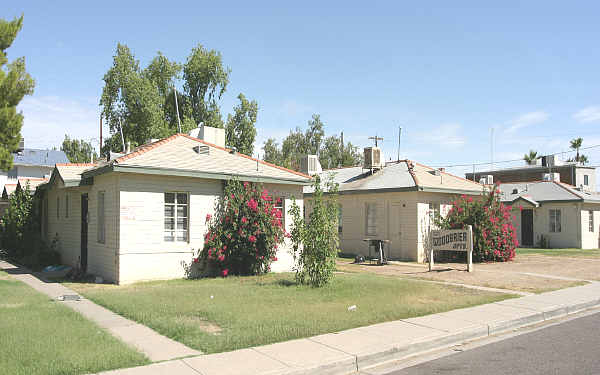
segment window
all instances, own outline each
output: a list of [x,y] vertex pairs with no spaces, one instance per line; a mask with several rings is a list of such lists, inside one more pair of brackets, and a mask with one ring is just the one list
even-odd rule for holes
[[429,203],[429,211],[430,217],[432,221],[437,217],[440,215],[440,203]]
[[588,210],[589,220],[589,232],[594,232],[594,211],[590,210],[589,212]]
[[188,211],[188,193],[170,192],[166,192],[164,195],[164,241],[169,242],[188,242]]
[[101,243],[105,243],[105,192],[99,191],[97,197],[97,242]]
[[550,209],[549,212],[550,226],[549,231],[555,233],[561,232],[561,210],[559,209]]
[[18,174],[17,171],[17,167],[14,167],[8,171],[7,174],[8,179],[17,179]]
[[376,203],[366,203],[366,235],[376,235],[377,233],[377,229],[376,225],[377,219],[377,208]]
[[70,198],[68,192],[65,196],[65,218],[68,218],[69,216],[70,202]]
[[285,209],[284,205],[285,199],[282,197],[279,197],[275,198],[274,208],[281,212],[281,216],[282,228],[286,229],[285,228]]
[[56,199],[56,218],[59,219],[60,205],[60,199],[58,196]]
[[589,186],[589,177],[588,175],[584,175],[584,184],[585,186]]
[[341,204],[339,205],[338,206],[338,233],[340,233],[341,234],[343,230],[342,217],[342,208],[343,208]]

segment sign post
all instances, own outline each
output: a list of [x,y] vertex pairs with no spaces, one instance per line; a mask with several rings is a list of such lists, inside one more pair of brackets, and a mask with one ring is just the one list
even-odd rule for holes
[[444,250],[449,251],[462,251],[467,252],[467,272],[473,272],[472,254],[473,250],[473,235],[472,226],[468,225],[466,229],[438,230],[431,231],[431,243],[429,257],[429,271],[433,271],[434,261],[434,251]]

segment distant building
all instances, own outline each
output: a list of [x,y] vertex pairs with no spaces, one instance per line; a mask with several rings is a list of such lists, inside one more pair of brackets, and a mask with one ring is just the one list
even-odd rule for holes
[[465,178],[479,182],[487,176],[493,176],[493,182],[509,183],[518,182],[549,181],[555,179],[554,173],[559,175],[559,181],[586,190],[596,191],[596,172],[595,167],[585,166],[578,163],[565,163],[558,160],[553,156],[545,156],[537,160],[535,164],[519,167],[477,172],[473,173],[467,173]]
[[13,155],[13,166],[11,170],[7,171],[0,171],[0,191],[3,189],[5,184],[17,185],[19,178],[42,178],[50,176],[55,165],[61,163],[68,163],[69,161],[66,154],[62,151],[54,150],[29,149],[24,147],[24,141],[22,141],[18,150]]

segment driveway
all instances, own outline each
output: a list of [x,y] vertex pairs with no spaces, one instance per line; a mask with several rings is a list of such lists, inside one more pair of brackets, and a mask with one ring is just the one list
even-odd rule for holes
[[365,264],[352,264],[351,260],[342,259],[338,260],[338,270],[349,272],[371,272],[391,276],[412,278],[500,289],[530,293],[539,293],[583,284],[591,280],[600,280],[600,258],[572,258],[555,256],[535,255],[517,255],[513,261],[501,263],[480,263],[474,265],[474,272],[466,272],[466,264],[452,263],[436,263],[433,271],[429,273],[427,264],[420,264],[412,262],[392,262],[388,265],[380,266]]

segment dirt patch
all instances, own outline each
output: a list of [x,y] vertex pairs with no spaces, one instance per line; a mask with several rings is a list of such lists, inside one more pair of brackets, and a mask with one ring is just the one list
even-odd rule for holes
[[198,328],[203,331],[210,334],[218,335],[222,332],[222,328],[216,324],[209,321],[205,318],[197,316],[180,316],[176,318],[177,323],[192,327]]
[[[396,262],[385,266],[376,266],[351,264],[347,261],[338,261],[338,269],[342,271],[369,272],[384,275],[463,284],[533,293],[538,293],[580,285],[586,282],[581,279],[600,279],[598,272],[600,262],[582,262],[573,261],[565,263],[565,259],[545,256],[524,255],[517,257],[515,261],[503,263],[475,264],[475,271],[470,273],[465,271],[466,264],[449,264],[439,263],[435,265],[433,273],[428,271],[428,265],[424,264]],[[579,280],[566,280],[556,279],[551,277],[568,277]],[[532,259],[534,257],[542,259]]]

